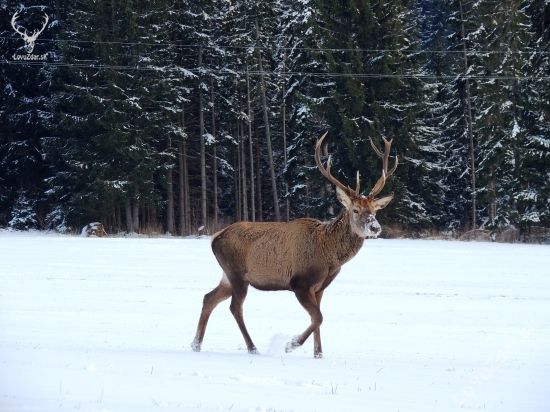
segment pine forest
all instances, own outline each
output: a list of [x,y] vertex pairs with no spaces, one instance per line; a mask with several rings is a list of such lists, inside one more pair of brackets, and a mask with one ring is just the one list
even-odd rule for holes
[[0,228],[49,230],[77,232],[89,222],[101,222],[108,233],[167,233],[180,236],[210,234],[236,221],[286,221],[303,217],[331,220],[342,210],[332,186],[318,170],[314,157],[315,142],[328,131],[322,150],[324,163],[331,156],[331,173],[352,188],[359,170],[362,194],[367,194],[381,175],[382,163],[370,144],[383,149],[383,138],[393,139],[389,164],[399,158],[399,167],[386,184],[383,194],[395,193],[394,201],[379,215],[388,232],[399,231],[415,237],[433,231],[450,235],[479,231],[494,239],[508,232],[513,240],[550,239],[550,2],[546,0],[108,0],[72,0],[26,1],[0,0]]

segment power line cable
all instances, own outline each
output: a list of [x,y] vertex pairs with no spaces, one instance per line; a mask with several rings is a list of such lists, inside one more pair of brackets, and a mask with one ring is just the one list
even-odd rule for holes
[[[550,80],[550,76],[512,76],[504,75],[500,76],[488,75],[470,75],[466,76],[462,73],[454,75],[436,75],[425,73],[392,74],[374,73],[346,73],[324,72],[298,72],[287,71],[284,75],[288,77],[297,76],[304,76],[325,78],[338,77],[365,78],[391,78],[414,79],[443,79],[447,80],[456,79],[487,80]],[[36,61],[29,61],[21,60],[11,61],[3,60],[0,64],[63,67],[102,70],[120,70],[143,71],[174,72],[186,72],[194,74],[198,74],[201,70],[197,68],[189,69],[181,67],[136,66],[109,65],[84,63],[63,63]],[[232,75],[246,75],[245,71],[226,69],[219,69],[217,70],[208,70],[209,73]],[[264,74],[280,76],[281,73],[274,71],[263,71]],[[249,71],[249,75],[260,75],[261,71]]]
[[[393,49],[370,49],[348,48],[319,48],[297,47],[281,47],[277,50],[318,51],[330,51],[376,53],[397,53],[420,54],[430,53],[439,54],[462,54],[463,50],[433,50],[429,49],[419,50]],[[35,43],[67,43],[71,42],[88,44],[132,46],[150,46],[163,47],[186,48],[198,48],[199,44],[156,43],[134,42],[108,41],[96,41],[64,39],[37,39]],[[499,50],[471,50],[466,53],[473,54],[549,54],[550,51],[538,50],[525,51]],[[223,49],[253,49],[272,50],[274,46],[259,46],[254,44],[241,46],[235,45],[209,45],[205,44],[202,48]],[[0,36],[1,40],[21,40],[20,38],[14,37]]]

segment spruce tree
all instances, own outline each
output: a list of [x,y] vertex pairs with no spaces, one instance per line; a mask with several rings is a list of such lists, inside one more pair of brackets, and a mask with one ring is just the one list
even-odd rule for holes
[[47,60],[53,60],[55,53],[51,41],[58,34],[57,23],[53,9],[40,5],[30,5],[24,6],[11,2],[4,2],[0,8],[0,43],[3,51],[0,57],[0,87],[2,94],[0,101],[0,225],[6,225],[16,211],[21,192],[38,217],[35,227],[45,229],[45,216],[48,211],[48,206],[45,194],[46,187],[44,181],[48,176],[42,149],[42,139],[48,135],[48,126],[52,115],[48,105],[49,97],[52,92],[52,79],[55,74],[55,69],[41,61],[16,60],[13,55],[25,56],[29,54],[20,35],[14,31],[11,23],[15,16],[15,26],[21,31],[32,32],[45,26],[35,43],[32,55],[46,55]]

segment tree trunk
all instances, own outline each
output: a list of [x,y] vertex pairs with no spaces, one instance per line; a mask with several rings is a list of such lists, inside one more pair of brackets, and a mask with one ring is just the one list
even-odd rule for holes
[[461,24],[461,30],[463,50],[464,68],[464,72],[466,83],[466,92],[467,114],[468,131],[470,147],[471,186],[472,192],[472,230],[476,230],[476,188],[475,169],[474,148],[472,111],[471,107],[470,86],[468,70],[468,65],[465,36],[464,20],[462,4],[462,0],[459,1]]
[[[246,170],[245,142],[243,126],[242,122],[239,122],[238,127],[239,137],[238,135],[239,143],[240,157],[241,161],[240,165],[241,175],[242,200],[243,210],[242,215],[243,221],[248,221],[248,206],[247,197]],[[239,101],[241,101],[241,90],[239,87]]]
[[183,143],[179,142],[178,145],[178,158],[179,180],[179,194],[178,198],[179,208],[179,222],[180,226],[179,229],[179,233],[182,237],[186,235],[186,221],[185,196],[184,173],[183,148]]
[[[242,143],[237,131],[238,146],[237,147],[237,166],[238,172],[237,176],[238,180],[238,186],[239,208],[239,221],[245,220],[244,215],[244,208],[242,184],[242,167],[241,169],[242,161],[242,156],[241,158],[242,151],[241,149]],[[237,129],[238,131],[238,126]]]
[[110,233],[116,233],[116,218],[115,209],[113,205],[111,208],[111,211],[109,215],[110,217]]
[[[61,18],[60,9],[61,9],[60,0],[56,0],[56,20],[59,22],[61,22]],[[8,3],[8,8],[9,6],[9,1]],[[9,11],[9,8],[8,9]]]
[[109,215],[109,233],[116,233],[116,216],[114,207],[115,206],[111,207],[111,211]]
[[[203,78],[199,77],[199,120],[200,142],[200,162],[201,184],[201,225],[206,227],[207,211],[206,167],[205,150],[205,139],[204,118],[203,107],[202,90],[201,86]],[[202,66],[202,43],[199,47],[199,55],[198,59],[199,71]]]
[[112,29],[111,27],[112,32],[111,33],[113,36],[114,38],[116,20],[115,11],[115,1],[113,0],[111,0],[111,11]]
[[[183,142],[178,142],[178,164],[179,190],[178,194],[179,212],[179,232],[180,236],[184,236],[187,234],[186,217],[185,190],[185,180],[184,163],[184,159]],[[179,125],[183,133],[185,132],[184,125],[184,110],[182,104],[181,113],[179,119]]]
[[214,91],[213,78],[211,78],[210,86],[211,90],[211,115],[212,131],[212,135],[214,139],[213,146],[213,198],[214,202],[213,206],[214,212],[214,230],[218,230],[218,192],[217,169],[217,159],[216,136],[215,108],[214,103]]
[[256,182],[257,204],[257,220],[262,223],[263,220],[262,196],[261,177],[261,166],[260,159],[261,155],[259,143],[259,138],[258,121],[256,117],[254,118],[255,130],[255,140],[256,158],[255,156],[256,164]]
[[[167,231],[171,234],[175,234],[174,209],[174,203],[173,180],[173,170],[172,165],[169,165],[167,169],[167,199],[166,222]],[[168,135],[166,139],[167,145],[167,149],[169,153],[171,149],[171,139]]]
[[132,216],[133,214],[133,223],[134,231],[138,234],[140,230],[139,217],[139,200],[140,202],[139,195],[133,200]]
[[[157,223],[156,207],[154,203],[153,204],[152,199],[149,199],[148,205],[149,213],[149,218],[150,224],[153,224],[155,228],[156,227],[158,222]],[[150,186],[151,193],[154,189],[154,178],[153,173],[150,173],[149,180],[151,183],[151,188]]]
[[233,160],[234,172],[235,194],[235,198],[236,220],[237,222],[241,220],[241,213],[240,204],[241,206],[240,199],[241,201],[240,194],[240,184],[239,171],[238,164],[239,166],[238,156],[240,152],[237,148],[234,152]]
[[[263,108],[266,138],[270,173],[272,189],[274,211],[275,217],[275,221],[280,221],[279,203],[276,182],[273,157],[269,124],[268,111],[266,97],[266,91],[264,75],[263,71],[261,49],[258,49],[258,57],[261,86],[261,101]],[[260,39],[258,21],[256,17],[256,39],[258,43]]]
[[151,217],[151,212],[150,201],[151,200],[147,199],[144,205],[142,211],[143,211],[144,221],[146,218],[146,226],[150,228],[154,227],[153,226],[152,218]]
[[134,232],[133,227],[132,213],[131,209],[130,198],[126,196],[125,203],[125,209],[126,223],[127,233],[131,233]]
[[184,140],[183,145],[183,161],[184,183],[184,194],[185,200],[184,198],[185,208],[185,224],[186,232],[189,236],[191,233],[191,218],[190,195],[189,178],[187,156],[187,142],[188,141]]
[[[282,76],[283,80],[282,89],[282,97],[283,95],[282,104],[282,125],[283,143],[284,165],[285,171],[287,166],[287,153],[286,130],[286,115],[285,92],[285,87],[286,83],[285,76],[286,52],[285,50],[283,57],[283,61]],[[285,178],[285,213],[286,221],[288,222],[290,217],[289,214],[289,203],[288,194],[289,188],[288,184]]]
[[[190,217],[191,213],[190,204],[189,181],[187,158],[187,139],[186,136],[180,144],[180,149],[181,153],[180,158],[180,198],[182,195],[181,208],[184,210],[180,212],[181,222],[180,223],[182,235],[191,235],[191,230]],[[182,130],[185,134],[185,113],[183,104],[182,103],[181,112],[181,124]]]
[[167,201],[166,220],[166,224],[167,232],[171,234],[175,234],[174,209],[174,204],[173,181],[173,172],[170,167],[167,171]]
[[252,222],[256,222],[255,197],[255,191],[254,168],[253,146],[252,135],[252,116],[251,112],[250,91],[249,81],[248,64],[246,67],[246,76],[247,98],[248,131],[249,151],[250,182],[251,196],[251,218]]
[[243,211],[243,220],[248,222],[248,201],[247,182],[246,157],[244,132],[242,123],[240,124],[241,132],[240,140],[241,158],[241,175],[242,183],[241,185],[242,189]]
[[118,205],[115,209],[116,217],[116,233],[117,233],[122,230],[122,221],[121,217],[120,208]]
[[493,170],[492,166],[490,171],[491,175],[491,179],[489,183],[490,192],[491,194],[491,198],[489,206],[489,219],[490,223],[493,223],[493,221],[496,217],[496,194],[494,178],[493,174]]

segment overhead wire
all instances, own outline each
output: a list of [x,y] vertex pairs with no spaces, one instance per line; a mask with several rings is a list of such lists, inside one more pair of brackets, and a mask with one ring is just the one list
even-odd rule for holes
[[[512,76],[504,75],[500,76],[492,75],[465,75],[461,73],[453,75],[439,75],[424,73],[411,73],[395,74],[373,73],[353,73],[321,72],[285,71],[284,77],[303,76],[326,78],[341,77],[362,78],[391,78],[414,79],[443,79],[447,80],[454,79],[489,80],[550,80],[550,76]],[[202,71],[198,68],[171,67],[126,65],[110,65],[91,63],[69,63],[38,61],[14,60],[15,61],[2,60],[0,64],[40,66],[65,67],[86,69],[103,70],[120,70],[143,71],[172,72],[188,72],[193,74],[197,74]],[[230,69],[209,69],[208,73],[233,75],[246,75],[246,71]],[[264,71],[262,74],[282,76],[282,73],[274,71]],[[257,71],[248,71],[249,75],[259,75],[263,72]]]
[[[374,73],[302,72],[286,72],[285,76],[345,77],[362,78],[391,78],[414,79],[452,79],[459,78],[477,80],[550,80],[550,76],[467,75],[462,74],[450,75],[439,75],[423,73],[392,74]],[[23,58],[16,60],[1,60],[0,64],[9,64],[38,65],[58,67],[84,68],[102,70],[160,71],[158,72],[186,71],[194,74],[199,72],[199,68],[187,69],[180,67],[141,66],[133,65],[113,65],[93,63],[72,63],[52,62],[36,60],[27,60]],[[329,48],[283,47],[279,50],[294,50],[318,52],[328,51],[339,52],[386,53],[398,53],[423,54],[427,53],[446,54],[464,53],[462,50],[434,50],[426,49],[422,50],[388,49]],[[36,43],[54,42],[77,43],[106,45],[139,46],[156,46],[180,48],[195,48],[200,46],[191,44],[130,42],[110,41],[94,41],[67,39],[39,39]],[[468,54],[540,54],[550,53],[546,51],[517,51],[469,50]],[[272,49],[270,47],[251,44],[242,46],[234,45],[202,45],[207,48],[234,49]],[[209,73],[245,75],[244,71],[224,69],[213,70],[209,69]],[[0,36],[4,40],[22,40],[16,37],[10,37]],[[275,71],[263,71],[264,74],[282,75]],[[260,75],[260,71],[249,71],[250,75]]]
[[[396,49],[372,49],[350,48],[325,48],[303,47],[279,47],[278,50],[321,51],[363,52],[366,53],[403,53],[416,54],[420,53],[453,54],[462,54],[464,50],[442,50],[422,49],[418,50]],[[180,44],[172,42],[166,43],[129,42],[119,41],[106,41],[86,40],[64,39],[37,39],[35,43],[76,43],[91,44],[110,45],[108,44],[127,46],[152,46],[182,48],[197,48],[202,46],[198,44]],[[541,51],[507,50],[471,50],[466,53],[477,54],[549,54],[550,51],[540,50]],[[236,49],[253,49],[272,50],[273,46],[262,46],[253,44],[245,45],[216,45],[202,44],[203,48]],[[20,38],[13,36],[0,36],[0,40],[20,40]]]

